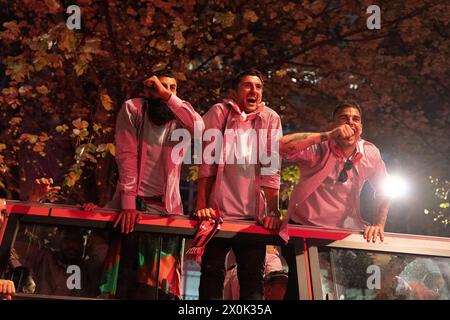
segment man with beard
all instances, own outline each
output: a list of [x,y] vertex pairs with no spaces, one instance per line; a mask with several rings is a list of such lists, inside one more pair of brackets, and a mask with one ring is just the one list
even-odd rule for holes
[[[119,172],[119,179],[115,195],[109,206],[121,209],[113,227],[119,226],[123,236],[117,291],[118,298],[138,298],[142,299],[155,297],[159,298],[166,293],[171,297],[179,297],[181,281],[181,251],[183,247],[182,237],[173,236],[156,236],[149,234],[130,234],[143,214],[182,215],[183,211],[179,187],[181,164],[172,160],[171,153],[178,142],[170,140],[175,129],[183,127],[193,134],[195,129],[200,135],[203,131],[203,120],[188,102],[181,100],[177,95],[177,81],[170,71],[161,71],[144,81],[147,90],[145,98],[136,98],[125,101],[117,117],[115,137],[116,145],[116,160]],[[101,292],[116,293],[105,285]],[[154,292],[157,286],[163,293]],[[158,281],[155,280],[157,275],[155,270],[159,270]]]
[[[320,133],[295,133],[284,136],[280,142],[280,153],[285,160],[297,162],[301,172],[301,179],[293,191],[289,204],[286,222],[330,228],[348,228],[364,230],[364,240],[376,242],[378,236],[383,242],[384,234],[384,227],[387,217],[389,205],[389,199],[383,194],[381,187],[388,177],[385,166],[378,149],[375,145],[361,138],[362,130],[362,110],[357,103],[349,101],[338,105],[334,110],[332,116],[332,130]],[[360,216],[360,191],[367,180],[375,190],[377,209],[373,224],[367,224]],[[296,275],[294,271],[292,253],[286,252],[289,247],[284,247],[284,256],[290,265],[289,284],[296,284]],[[287,293],[293,299],[298,298],[290,285]]]
[[177,97],[177,81],[170,71],[161,71],[144,81],[147,90],[145,98],[136,98],[125,101],[117,117],[115,137],[116,145],[116,160],[119,171],[119,179],[115,195],[111,204],[112,207],[118,207],[123,210],[114,225],[119,225],[122,233],[129,233],[134,230],[134,226],[141,214],[135,206],[146,206],[148,212],[163,214],[183,214],[181,199],[179,191],[181,164],[172,162],[171,155],[172,149],[178,143],[171,140],[171,134],[176,128],[184,127],[193,135],[195,127],[201,133],[204,127],[202,118],[189,103]]

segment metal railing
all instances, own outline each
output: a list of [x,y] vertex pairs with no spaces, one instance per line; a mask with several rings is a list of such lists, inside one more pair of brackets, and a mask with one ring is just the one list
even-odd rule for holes
[[[296,269],[298,281],[299,297],[304,300],[313,299],[323,299],[323,277],[321,273],[321,264],[319,257],[319,250],[334,250],[338,249],[389,254],[415,255],[423,257],[431,257],[450,258],[450,238],[385,233],[384,243],[367,243],[362,236],[362,232],[345,229],[327,229],[307,226],[289,225],[290,244],[294,245],[296,258]],[[10,249],[20,224],[29,223],[46,225],[67,226],[96,228],[111,231],[113,222],[118,212],[110,209],[98,209],[91,212],[86,212],[80,207],[63,205],[41,204],[13,201],[7,201],[5,218],[0,230],[0,267],[6,263]],[[135,232],[154,233],[168,235],[178,235],[189,239],[194,236],[196,223],[185,216],[165,216],[146,214],[135,228]],[[268,244],[282,245],[283,241],[275,234],[250,221],[226,220],[215,237],[225,239],[233,239],[237,241],[247,241],[262,242]],[[30,295],[17,295],[23,298],[30,298]],[[41,300],[48,296],[39,296]]]

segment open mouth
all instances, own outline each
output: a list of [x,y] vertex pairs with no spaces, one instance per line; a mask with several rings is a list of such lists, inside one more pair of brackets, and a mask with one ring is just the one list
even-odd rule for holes
[[249,103],[253,103],[252,104],[256,103],[256,98],[254,97],[249,97],[245,100]]

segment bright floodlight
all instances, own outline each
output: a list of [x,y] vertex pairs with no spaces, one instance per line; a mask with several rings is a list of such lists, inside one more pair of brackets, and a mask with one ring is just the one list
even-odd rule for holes
[[383,187],[383,191],[386,196],[393,198],[398,198],[403,197],[408,194],[409,190],[409,186],[405,179],[402,177],[398,175],[393,175],[384,182]]

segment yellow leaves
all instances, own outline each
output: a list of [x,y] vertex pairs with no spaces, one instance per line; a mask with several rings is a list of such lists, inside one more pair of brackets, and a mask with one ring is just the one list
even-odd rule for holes
[[102,126],[100,124],[94,123],[92,127],[94,131],[98,134],[100,134],[99,131],[101,128],[102,130]]
[[74,67],[77,76],[80,76],[84,74],[88,67],[90,62],[94,59],[92,55],[99,55],[104,56],[108,54],[101,49],[101,39],[92,38],[85,41],[85,45],[80,48],[81,53],[79,56],[79,58]]
[[25,133],[19,137],[19,142],[27,142],[31,144],[35,144],[38,140],[38,136],[36,135]]
[[249,21],[253,23],[254,23],[258,20],[258,16],[256,14],[253,10],[247,9],[244,13],[244,19]]
[[77,62],[74,67],[77,76],[80,76],[84,74],[84,73],[87,69],[89,65],[89,62],[92,61],[92,56],[89,54],[81,54]]
[[106,148],[106,144],[101,144],[96,148],[96,152],[101,153],[101,152],[105,152]]
[[141,24],[142,22],[143,26],[148,27],[151,25],[152,25],[154,13],[155,13],[155,10],[153,6],[150,6],[146,8],[145,13],[143,19],[141,19]]
[[32,201],[55,202],[58,197],[58,193],[62,187],[58,186],[53,186],[53,178],[46,179],[48,178],[40,178],[35,180],[32,186],[32,189],[28,200]]
[[93,163],[96,163],[97,161],[94,155],[96,151],[96,146],[91,143],[87,143],[89,144],[83,144],[77,147],[75,151],[75,158],[78,166],[84,166],[84,161],[88,160]]
[[20,31],[19,26],[18,26],[16,21],[11,21],[3,23],[3,27],[7,29],[6,30],[2,32],[0,32],[0,39],[5,40],[15,41],[20,35]]
[[18,98],[18,90],[14,87],[7,87],[9,88],[4,88],[1,92],[3,96],[4,97],[0,97],[0,102],[2,105],[4,101],[14,109],[16,109],[18,105],[22,104]]
[[59,1],[55,0],[44,0],[44,1],[46,5],[49,10],[49,13],[57,13],[61,9]]
[[40,85],[42,86],[37,86],[36,89],[37,92],[43,94],[43,95],[47,95],[49,93],[49,89],[44,85]]
[[182,49],[184,46],[186,41],[183,35],[183,32],[187,30],[189,28],[184,24],[183,20],[177,17],[174,22],[173,33],[174,31],[174,42],[175,46],[179,49]]
[[29,85],[24,85],[19,87],[18,92],[21,96],[27,98],[34,97],[37,95],[32,91],[33,87]]
[[76,48],[76,41],[75,34],[73,30],[65,29],[60,35],[60,40],[58,44],[59,48],[64,51],[71,52]]
[[159,72],[157,71],[163,70],[167,67],[167,63],[158,63],[152,67],[151,71],[152,73]]
[[294,165],[290,165],[292,166],[288,166],[282,169],[281,174],[281,178],[283,182],[287,182],[293,184],[297,184],[300,178],[300,171],[298,167]]
[[29,72],[33,70],[33,66],[29,64],[24,60],[23,61],[21,56],[14,57],[8,56],[4,61],[7,67],[5,73],[7,75],[11,77],[11,79],[17,82],[23,82],[23,81],[29,74]]
[[101,39],[97,38],[91,38],[86,40],[85,44],[81,49],[82,52],[85,53],[101,55],[103,55],[108,54],[103,50],[101,48]]
[[190,168],[189,166],[189,171],[187,176],[186,181],[196,181],[198,178],[198,166],[191,166]]
[[44,143],[47,141],[52,137],[50,135],[49,137],[46,133],[42,133],[40,136],[27,133],[24,133],[19,137],[18,142],[20,143],[27,142],[31,145],[33,145],[32,150],[35,152],[37,152],[43,157],[47,154],[44,152],[46,144]]
[[226,28],[231,27],[234,23],[235,19],[235,15],[231,12],[230,11],[226,13],[221,13],[217,12],[214,17],[214,19],[213,21],[219,24],[224,28]]
[[6,149],[6,145],[1,143],[0,144],[0,152],[1,152]]
[[56,127],[56,131],[59,133],[64,133],[70,128],[65,124],[61,125],[60,125]]
[[281,69],[279,70],[278,70],[275,72],[276,76],[281,77],[283,77],[287,75],[287,71],[285,69]]
[[77,75],[78,76],[79,76],[83,75],[85,71],[86,71],[88,67],[88,63],[86,62],[78,62],[74,67],[75,71]]
[[101,97],[100,95],[102,106],[108,111],[110,111],[112,108],[112,100],[108,94],[106,90],[105,90],[101,93]]
[[51,138],[46,134],[48,133],[42,133],[38,138],[40,142],[44,142],[49,140]]
[[155,47],[157,50],[162,51],[164,52],[169,50],[170,48],[170,43],[166,40],[161,40],[155,41],[157,40],[152,40],[150,44],[151,47]]
[[180,81],[186,81],[187,79],[186,75],[184,75],[186,74],[182,72],[178,72],[177,75],[177,80]]
[[176,31],[174,35],[174,42],[175,46],[179,49],[182,49],[184,47],[185,43],[185,39],[181,31]]
[[0,173],[5,174],[8,170],[9,169],[7,165],[5,164],[4,160],[4,156],[2,155],[0,155]]
[[112,143],[108,143],[106,146],[106,150],[110,152],[109,153],[113,156],[117,155],[116,154],[115,149],[115,145]]
[[105,157],[107,152],[108,152],[113,156],[115,156],[116,153],[115,146],[113,143],[109,143],[105,144],[101,144],[97,147],[95,151],[100,154],[103,159]]
[[78,129],[83,130],[81,129],[86,129],[88,126],[89,125],[87,121],[83,120],[80,118],[77,119],[72,121],[73,126]]
[[74,169],[76,170],[71,171],[67,174],[63,183],[63,185],[70,187],[73,187],[80,178],[83,171],[79,168]]
[[72,125],[75,127],[72,131],[73,135],[80,138],[82,140],[89,135],[89,133],[87,129],[89,125],[87,121],[83,120],[80,118],[77,119],[72,121]]
[[47,154],[44,152],[45,146],[46,144],[42,142],[36,142],[34,145],[32,150],[35,152],[37,152],[43,157]]

